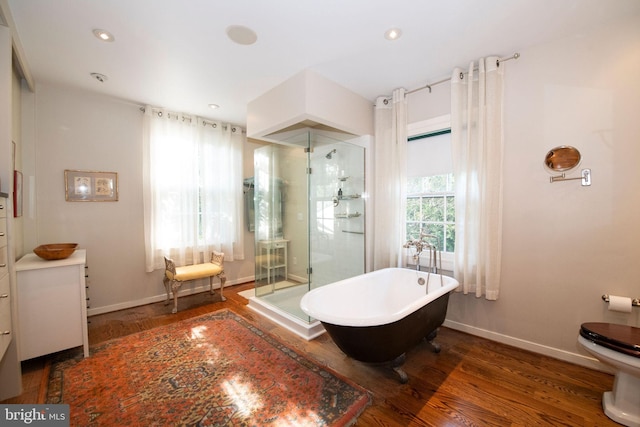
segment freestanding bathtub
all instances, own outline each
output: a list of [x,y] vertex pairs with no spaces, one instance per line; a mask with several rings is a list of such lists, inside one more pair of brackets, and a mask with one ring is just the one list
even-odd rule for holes
[[[425,338],[431,342],[435,336],[438,328],[444,321],[447,309],[449,294],[458,286],[458,282],[453,278],[436,274],[400,268],[386,268],[323,286],[308,292],[302,299],[300,305],[305,313],[321,322],[338,347],[347,355],[357,360],[368,363],[389,363],[398,374],[403,384],[408,380],[407,375],[400,367],[404,361],[405,353]],[[434,344],[434,350],[439,351],[439,347]]]

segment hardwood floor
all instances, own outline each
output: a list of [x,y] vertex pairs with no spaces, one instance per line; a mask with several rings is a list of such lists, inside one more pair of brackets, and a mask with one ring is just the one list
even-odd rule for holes
[[[612,388],[613,376],[442,327],[436,340],[443,348],[439,354],[433,353],[426,342],[407,352],[407,360],[403,367],[409,377],[408,384],[400,384],[395,373],[386,367],[366,365],[346,357],[326,334],[310,342],[304,340],[246,308],[247,300],[236,293],[253,286],[246,284],[225,289],[226,302],[220,302],[218,295],[210,296],[207,292],[179,298],[179,312],[172,316],[170,306],[158,303],[90,317],[89,338],[91,345],[107,340],[225,308],[229,308],[309,357],[329,367],[372,392],[373,402],[358,419],[358,426],[531,426],[535,425],[594,426],[618,426],[604,415],[601,406],[602,393]],[[1,403],[36,403],[44,381],[46,356],[23,362],[23,395]]]

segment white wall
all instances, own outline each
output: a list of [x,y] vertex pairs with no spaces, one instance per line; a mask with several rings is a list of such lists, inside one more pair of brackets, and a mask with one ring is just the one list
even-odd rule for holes
[[[89,272],[89,284],[88,295],[91,299],[90,314],[114,310],[164,299],[163,272],[145,273],[144,260],[142,186],[142,116],[139,106],[101,95],[53,85],[37,85],[35,94],[26,94],[23,100],[24,127],[23,136],[23,163],[25,187],[24,252],[28,253],[39,244],[58,242],[77,242],[81,248],[87,249]],[[115,202],[65,202],[64,169],[74,169],[118,172],[119,200]],[[227,285],[253,280],[253,239],[251,233],[245,238],[247,260],[226,263]],[[185,293],[204,285],[203,280],[182,286]],[[29,191],[29,183],[33,183],[33,191]],[[252,154],[251,143],[246,148]],[[253,164],[245,162],[247,168]]]
[[[640,66],[640,22],[637,16],[608,27],[592,29],[582,34],[520,51],[521,59],[505,62],[505,165],[503,250],[501,291],[498,301],[487,301],[471,295],[453,294],[449,307],[446,325],[590,366],[576,340],[580,324],[589,321],[602,321],[640,326],[640,308],[634,308],[632,315],[609,312],[600,295],[611,294],[640,298],[640,139],[640,82],[637,77]],[[565,144],[575,146],[584,155],[580,167],[591,168],[593,185],[583,188],[578,181],[549,183],[549,174],[543,169],[543,158],[550,148]],[[410,121],[423,120],[449,112],[448,83],[433,87],[434,93],[418,92],[409,98]]]

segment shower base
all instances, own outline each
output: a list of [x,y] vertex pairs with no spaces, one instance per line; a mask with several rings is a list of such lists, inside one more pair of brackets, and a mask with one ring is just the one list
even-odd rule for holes
[[308,322],[282,309],[278,305],[285,307],[293,313],[299,313],[303,317],[307,317],[299,307],[299,302],[306,291],[306,287],[298,286],[279,290],[272,294],[261,297],[255,297],[255,289],[251,289],[238,293],[249,300],[248,307],[259,314],[269,319],[299,336],[307,340],[311,340],[326,332],[320,321],[314,320]]

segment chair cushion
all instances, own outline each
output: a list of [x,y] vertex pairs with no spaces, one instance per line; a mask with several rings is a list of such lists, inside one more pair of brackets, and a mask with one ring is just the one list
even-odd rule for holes
[[212,263],[204,263],[202,264],[198,264],[186,266],[176,267],[176,274],[173,280],[180,281],[186,281],[193,280],[206,277],[215,276],[222,272],[222,266]]

